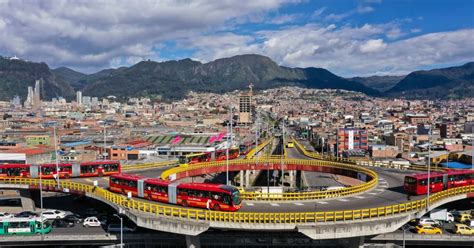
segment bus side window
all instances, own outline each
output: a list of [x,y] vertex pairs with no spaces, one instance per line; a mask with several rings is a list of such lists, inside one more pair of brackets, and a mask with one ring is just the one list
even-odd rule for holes
[[226,204],[230,204],[230,196],[226,194],[224,194],[223,197],[223,202]]

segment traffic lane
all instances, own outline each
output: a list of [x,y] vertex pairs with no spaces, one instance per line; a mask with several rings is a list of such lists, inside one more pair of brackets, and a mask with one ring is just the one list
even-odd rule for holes
[[301,153],[295,148],[286,148],[287,156],[287,158],[296,159],[308,159],[308,157],[307,157]]
[[302,176],[304,183],[307,187],[314,188],[325,186],[344,186],[343,184],[337,181],[334,174],[318,172],[304,171],[303,170],[302,175]]

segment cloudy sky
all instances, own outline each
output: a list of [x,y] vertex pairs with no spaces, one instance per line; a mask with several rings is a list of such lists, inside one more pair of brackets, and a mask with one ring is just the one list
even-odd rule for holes
[[295,67],[323,67],[341,76],[370,75],[399,75],[415,70],[457,65],[474,60],[474,0],[362,0],[358,1],[340,0],[287,0],[249,0],[165,0],[159,1],[139,0],[101,0],[95,1],[65,0],[0,0],[0,55],[7,56],[15,55],[26,60],[47,62],[53,68],[64,66],[88,73],[111,67],[130,66],[144,59],[160,61],[191,58],[204,62],[239,54],[254,53],[268,56],[281,65]]

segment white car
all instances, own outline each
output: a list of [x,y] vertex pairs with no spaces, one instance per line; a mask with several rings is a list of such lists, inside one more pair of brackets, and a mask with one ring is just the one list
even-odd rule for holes
[[86,227],[99,227],[101,226],[101,222],[95,217],[88,217],[84,219],[83,226]]
[[436,226],[440,226],[440,223],[438,221],[428,218],[422,218],[420,219],[418,224],[421,225],[427,225]]
[[45,210],[42,212],[43,218],[44,219],[62,219],[67,215],[65,211],[50,209],[52,210]]
[[14,218],[14,215],[6,212],[0,212],[0,219],[9,218]]

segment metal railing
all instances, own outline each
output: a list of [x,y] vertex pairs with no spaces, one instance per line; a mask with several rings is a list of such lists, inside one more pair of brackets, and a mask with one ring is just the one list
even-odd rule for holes
[[249,151],[245,158],[248,159],[252,159],[255,155],[257,153],[261,150],[271,142],[273,138],[271,137],[263,142],[256,147],[258,148],[253,148],[253,149]]
[[[409,165],[400,165],[390,164],[364,159],[358,159],[342,158],[334,156],[322,155],[318,153],[309,151],[302,145],[296,139],[292,138],[293,141],[296,145],[297,149],[301,151],[304,155],[311,158],[320,160],[333,161],[345,163],[356,164],[361,166],[378,167],[393,168],[411,170],[423,171],[427,171],[427,166]],[[433,171],[444,171],[444,168],[431,166],[433,167],[429,168]]]
[[[226,212],[198,209],[184,208],[157,204],[152,202],[138,201],[133,199],[129,199],[123,195],[114,193],[102,188],[70,181],[60,181],[61,191],[66,192],[80,191],[91,194],[98,198],[129,210],[140,211],[155,216],[166,216],[189,220],[212,221],[257,224],[300,224],[320,222],[340,222],[356,220],[371,219],[398,215],[426,210],[427,198],[423,199],[404,203],[374,208],[338,211],[312,212],[279,212],[273,213],[251,212]],[[431,195],[429,200],[431,207],[435,203],[444,199],[451,197],[474,192],[474,185],[445,190]],[[39,183],[39,179],[17,178],[0,178],[0,182],[6,184],[21,185],[29,185],[38,188]],[[42,180],[42,186],[46,190],[54,188],[58,184],[53,180]]]
[[[364,174],[368,177],[368,181],[357,185],[341,189],[323,191],[284,193],[243,192],[241,194],[241,198],[245,200],[285,201],[302,200],[309,200],[331,198],[351,195],[360,193],[368,190],[376,186],[378,181],[378,175],[374,171],[356,165],[331,161],[297,159],[277,159],[260,158],[250,160],[233,160],[229,161],[229,167],[237,166],[248,165],[249,169],[257,164],[272,164],[279,166],[282,162],[286,165],[298,165],[320,167],[326,167],[335,168],[353,171]],[[169,180],[170,178],[179,179],[178,174],[187,172],[215,167],[221,167],[223,171],[226,169],[226,165],[225,161],[221,161],[215,162],[200,163],[187,168],[179,167],[171,168],[161,173],[161,178],[164,180]]]

